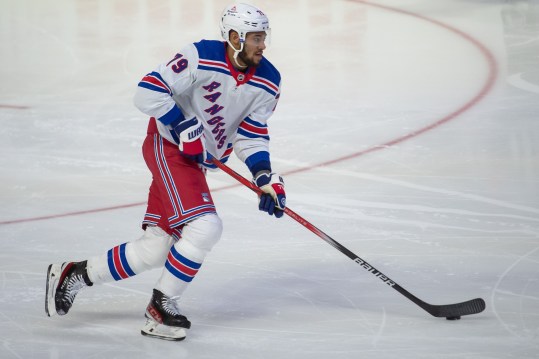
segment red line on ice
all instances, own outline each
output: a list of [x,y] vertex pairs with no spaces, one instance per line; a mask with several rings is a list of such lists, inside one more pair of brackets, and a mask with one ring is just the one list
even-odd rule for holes
[[[418,14],[404,10],[379,4],[373,3],[363,0],[349,0],[349,1],[390,11],[413,17],[433,24],[443,28],[459,36],[474,45],[486,59],[489,70],[489,74],[485,83],[479,92],[471,99],[462,106],[454,111],[430,124],[407,134],[378,145],[344,156],[335,159],[305,167],[300,168],[283,173],[283,175],[293,174],[308,171],[318,167],[326,166],[365,155],[369,153],[384,149],[420,135],[437,127],[457,117],[475,105],[484,98],[491,89],[496,81],[498,70],[498,66],[494,56],[482,43],[470,35],[458,29],[434,19]],[[0,225],[11,224],[66,217],[127,208],[146,204],[146,202],[135,203],[101,208],[60,214],[30,218],[10,220],[0,222]],[[241,185],[235,184],[217,188],[212,190],[214,192],[236,187]],[[0,105],[0,107],[17,108],[23,109],[28,108],[23,106]]]
[[339,162],[351,159],[395,145],[422,134],[439,126],[457,117],[475,105],[484,98],[494,85],[497,79],[498,67],[497,63],[493,54],[488,50],[486,46],[470,35],[460,30],[436,20],[408,11],[383,5],[373,3],[363,0],[348,0],[350,1],[399,13],[417,18],[431,23],[446,29],[473,44],[481,53],[485,58],[488,64],[489,72],[486,82],[478,93],[461,107],[431,124],[402,136],[389,141],[363,150],[358,152],[307,167],[289,171],[282,174],[289,174],[302,172],[310,170],[314,168],[326,166]]
[[17,109],[22,110],[31,108],[29,106],[19,105],[1,104],[0,103],[0,108],[15,109]]

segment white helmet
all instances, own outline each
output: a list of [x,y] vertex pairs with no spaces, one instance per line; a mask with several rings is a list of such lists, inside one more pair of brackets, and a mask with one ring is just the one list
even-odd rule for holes
[[221,16],[220,25],[221,34],[224,40],[229,41],[229,34],[232,29],[237,32],[240,38],[240,42],[243,43],[248,32],[252,32],[265,31],[269,37],[270,26],[269,25],[269,21],[266,15],[259,9],[249,4],[240,3],[230,5],[225,8]]

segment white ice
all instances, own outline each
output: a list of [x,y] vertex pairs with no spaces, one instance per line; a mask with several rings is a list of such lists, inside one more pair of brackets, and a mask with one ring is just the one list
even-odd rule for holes
[[[141,236],[140,226],[150,178],[140,152],[148,119],[131,105],[138,79],[190,42],[218,36],[217,19],[227,0],[132,0],[2,0],[0,7],[0,202],[0,358],[464,358],[539,358],[539,5],[538,1],[422,0],[323,0],[258,1],[269,15],[273,30],[267,57],[280,69],[283,81],[281,102],[270,122],[273,168],[285,176],[289,207],[421,299],[438,305],[482,297],[487,305],[485,312],[456,321],[434,318],[290,218],[277,220],[257,211],[255,195],[222,172],[207,177],[226,230],[182,300],[182,309],[194,324],[185,341],[177,343],[141,337],[143,313],[159,271],[154,270],[125,281],[91,288],[79,295],[71,312],[65,317],[48,318],[44,311],[45,272],[49,263],[84,259]],[[228,164],[246,176],[246,168],[235,158]]]

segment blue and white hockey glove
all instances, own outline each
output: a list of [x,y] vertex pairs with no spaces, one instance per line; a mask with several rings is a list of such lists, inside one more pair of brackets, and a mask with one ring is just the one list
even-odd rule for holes
[[195,117],[191,118],[193,119],[181,121],[172,128],[180,140],[179,147],[180,153],[184,156],[194,161],[199,164],[203,163],[206,157],[205,139],[203,132],[204,128],[202,122]]
[[282,177],[275,173],[264,172],[258,174],[254,179],[254,183],[264,192],[259,199],[259,210],[266,212],[270,215],[275,215],[276,218],[280,218],[283,216],[286,205],[286,195],[284,187],[284,182]]

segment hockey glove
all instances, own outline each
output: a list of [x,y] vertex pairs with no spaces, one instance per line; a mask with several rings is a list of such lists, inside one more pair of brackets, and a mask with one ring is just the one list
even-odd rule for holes
[[202,122],[195,117],[189,120],[184,120],[172,128],[180,140],[179,147],[180,153],[187,158],[194,161],[199,164],[203,163],[206,157],[205,141],[203,132],[204,128]]
[[286,195],[284,187],[284,182],[281,176],[275,173],[264,172],[259,174],[254,178],[254,182],[264,193],[260,195],[259,202],[259,210],[266,212],[270,215],[275,215],[276,218],[282,218],[286,204]]

